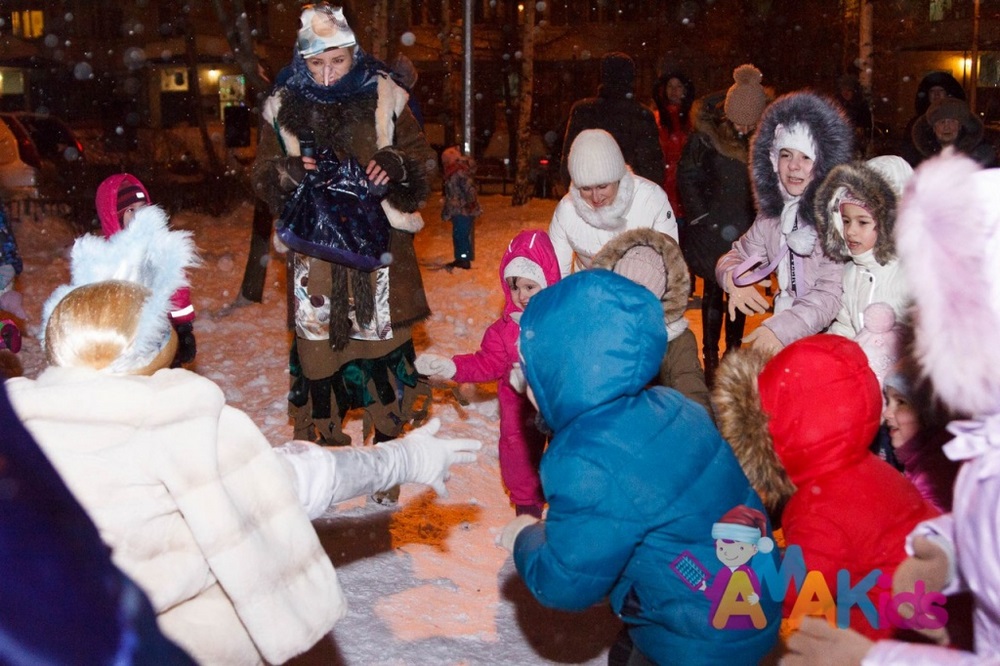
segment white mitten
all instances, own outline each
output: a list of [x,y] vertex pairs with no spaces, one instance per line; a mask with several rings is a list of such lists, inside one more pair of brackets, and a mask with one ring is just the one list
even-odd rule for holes
[[512,368],[509,375],[509,381],[511,385],[517,393],[522,394],[526,391],[526,379],[522,369],[519,363],[515,363]]
[[523,514],[516,517],[505,526],[497,541],[497,545],[508,551],[512,551],[517,537],[523,529],[540,521],[530,514]]
[[397,452],[400,476],[396,482],[413,482],[430,486],[442,497],[447,497],[445,482],[450,476],[450,469],[451,464],[471,463],[476,460],[475,451],[481,450],[482,444],[478,439],[441,439],[435,436],[440,427],[440,419],[434,418],[425,425],[412,431],[398,439],[378,444],[376,448]]
[[445,379],[451,379],[457,371],[455,363],[449,358],[429,353],[425,353],[416,357],[414,366],[418,373],[427,376],[434,376],[441,377]]

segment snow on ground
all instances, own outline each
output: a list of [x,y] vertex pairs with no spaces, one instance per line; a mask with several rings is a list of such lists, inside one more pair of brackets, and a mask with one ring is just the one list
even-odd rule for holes
[[[578,614],[541,608],[521,582],[507,552],[494,545],[497,534],[514,515],[500,483],[497,458],[498,408],[494,385],[436,388],[432,414],[443,419],[441,435],[480,438],[485,445],[476,464],[455,468],[446,500],[418,486],[404,486],[399,506],[392,510],[360,499],[347,502],[316,523],[317,531],[337,570],[349,601],[349,612],[328,638],[292,663],[301,665],[602,664],[621,624],[604,605]],[[247,412],[274,445],[290,439],[293,432],[286,413],[288,335],[285,328],[285,286],[283,257],[272,254],[263,303],[228,309],[238,294],[249,245],[252,206],[247,204],[220,218],[177,211],[171,219],[174,227],[193,231],[204,264],[192,274],[198,348],[196,371],[221,385],[230,403]],[[472,270],[449,273],[441,267],[452,259],[450,225],[439,220],[440,204],[433,201],[424,212],[426,226],[415,241],[433,317],[415,329],[416,349],[451,354],[475,351],[486,327],[500,314],[503,302],[498,273],[499,260],[509,240],[523,228],[547,228],[556,201],[533,200],[523,207],[511,208],[508,197],[482,196],[485,213],[476,226],[476,257]],[[44,368],[44,359],[36,339],[42,303],[56,286],[68,281],[73,230],[57,216],[17,221],[14,228],[26,266],[18,282],[32,317],[20,356],[27,376],[34,377]],[[352,414],[346,430],[360,441],[360,418]]]

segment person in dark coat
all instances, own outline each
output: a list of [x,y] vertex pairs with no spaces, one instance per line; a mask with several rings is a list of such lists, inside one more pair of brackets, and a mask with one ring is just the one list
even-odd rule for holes
[[583,99],[576,102],[571,109],[563,142],[565,151],[560,166],[560,176],[564,190],[568,189],[570,181],[568,166],[568,151],[579,132],[588,129],[604,129],[612,135],[620,147],[626,163],[630,165],[634,173],[658,184],[663,183],[664,159],[659,140],[659,129],[652,111],[634,98],[635,63],[626,53],[614,52],[606,54],[601,61],[600,87],[597,96]]
[[768,101],[767,95],[761,84],[762,73],[751,65],[743,65],[734,71],[735,82],[728,91],[715,92],[699,100],[694,107],[694,132],[689,138],[678,166],[678,189],[688,215],[688,224],[680,242],[688,265],[704,282],[701,310],[703,337],[702,351],[706,382],[710,386],[719,361],[719,339],[724,324],[726,350],[738,348],[744,333],[745,315],[738,311],[734,318],[726,318],[725,291],[715,280],[715,263],[751,225],[756,215],[748,167],[750,137]]
[[912,129],[912,143],[920,154],[920,161],[940,153],[944,148],[949,146],[973,159],[984,168],[991,168],[997,165],[997,149],[985,139],[983,122],[971,112],[966,102],[955,98],[943,98],[932,103],[925,114],[917,120]]
[[963,87],[950,73],[942,71],[933,71],[924,76],[919,85],[915,97],[914,104],[915,114],[907,123],[902,138],[899,154],[914,167],[924,158],[913,142],[912,137],[913,128],[917,121],[925,115],[931,104],[945,98],[951,98],[966,101],[966,95]]

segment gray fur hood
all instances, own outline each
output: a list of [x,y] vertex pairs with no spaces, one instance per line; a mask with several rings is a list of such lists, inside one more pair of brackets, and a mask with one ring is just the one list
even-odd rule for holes
[[885,265],[896,256],[893,234],[898,202],[896,194],[888,182],[874,169],[863,162],[853,162],[836,166],[825,179],[817,190],[814,206],[817,230],[825,255],[836,261],[851,261],[851,255],[843,238],[843,223],[840,218],[839,208],[846,188],[854,197],[866,202],[875,222],[877,238],[874,248],[874,258],[881,265]]
[[776,129],[779,124],[787,126],[803,122],[809,129],[817,148],[818,153],[814,162],[814,177],[801,196],[800,216],[809,224],[815,224],[813,206],[816,190],[834,167],[851,160],[853,151],[853,131],[845,115],[838,105],[824,96],[808,91],[800,91],[786,94],[778,98],[766,108],[761,118],[750,149],[750,159],[754,196],[758,212],[768,217],[777,217],[781,214],[784,204],[776,173],[770,159]]
[[686,310],[690,288],[690,275],[678,244],[671,237],[650,228],[638,228],[621,233],[607,242],[593,259],[592,267],[612,270],[629,250],[637,246],[647,246],[657,251],[663,260],[667,284],[665,292],[660,300],[666,322],[673,322],[683,317]]

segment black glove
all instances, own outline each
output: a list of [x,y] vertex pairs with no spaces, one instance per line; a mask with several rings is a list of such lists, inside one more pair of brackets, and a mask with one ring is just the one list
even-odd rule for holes
[[178,347],[175,359],[179,364],[184,364],[192,362],[195,358],[197,350],[195,336],[193,330],[193,324],[189,322],[175,325],[175,330],[178,336]]
[[384,148],[376,152],[372,158],[385,172],[391,181],[396,182],[403,182],[406,178],[406,171],[402,156],[394,150],[388,148]]

